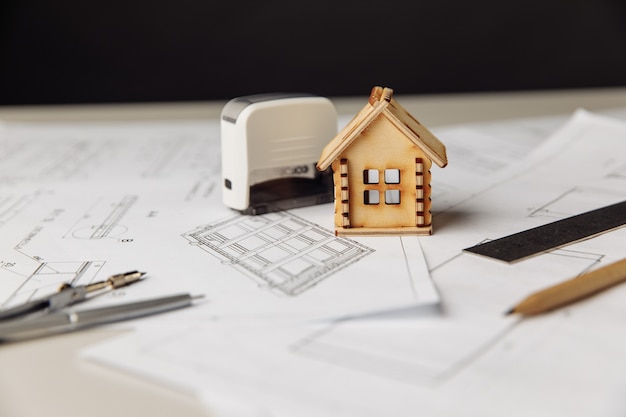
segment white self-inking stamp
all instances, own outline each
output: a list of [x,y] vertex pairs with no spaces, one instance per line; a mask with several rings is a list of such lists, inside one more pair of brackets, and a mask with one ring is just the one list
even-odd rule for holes
[[224,107],[221,114],[222,184],[224,204],[246,214],[259,214],[334,201],[331,169],[320,173],[314,166],[324,147],[337,133],[337,113],[330,99],[314,95],[277,93],[245,96],[230,100]]

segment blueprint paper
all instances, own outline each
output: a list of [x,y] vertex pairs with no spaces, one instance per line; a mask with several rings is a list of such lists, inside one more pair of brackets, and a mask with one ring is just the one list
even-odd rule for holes
[[[464,190],[463,195],[450,197],[437,215],[435,235],[419,240],[442,298],[441,311],[418,315],[409,312],[325,322],[229,323],[222,321],[192,323],[173,331],[174,317],[168,334],[147,321],[137,333],[90,349],[84,354],[93,360],[195,390],[211,406],[224,398],[241,398],[241,404],[254,405],[248,415],[413,416],[418,412],[434,416],[470,415],[493,416],[561,415],[574,416],[623,414],[626,367],[623,352],[626,347],[624,332],[626,286],[617,288],[548,315],[524,320],[502,314],[531,292],[623,257],[626,235],[623,228],[511,265],[460,252],[466,246],[623,200],[626,187],[626,166],[619,156],[626,152],[626,123],[579,111],[558,131],[533,151],[530,145],[524,158],[491,171],[479,185],[465,182],[461,171],[437,171],[433,177],[433,189]],[[451,165],[456,153],[451,146]]]

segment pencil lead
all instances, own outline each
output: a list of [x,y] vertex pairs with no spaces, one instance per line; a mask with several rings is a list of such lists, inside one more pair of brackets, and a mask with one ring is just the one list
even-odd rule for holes
[[515,307],[514,307],[510,309],[505,312],[505,315],[510,315],[515,313]]

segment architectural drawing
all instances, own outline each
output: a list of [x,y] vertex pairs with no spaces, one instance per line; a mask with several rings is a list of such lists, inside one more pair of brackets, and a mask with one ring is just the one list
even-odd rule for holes
[[32,197],[28,196],[21,196],[17,197],[13,196],[5,195],[0,197],[0,228],[9,221],[21,211],[25,207],[32,201]]
[[[94,125],[84,128],[57,126],[8,126],[2,139],[2,151],[0,155],[0,184],[13,184],[24,180],[47,181],[51,179],[67,181],[82,180],[86,178],[109,181],[115,178],[131,179],[136,178],[169,178],[177,176],[206,176],[219,173],[220,158],[218,149],[219,143],[207,143],[207,139],[216,129],[219,136],[219,124],[200,122],[187,122],[179,124],[155,124],[160,127],[150,128],[130,123],[123,127],[107,125]],[[116,169],[100,169],[105,166],[110,168],[113,160]],[[50,146],[50,135],[54,136],[54,146]]]
[[141,178],[166,178],[183,174],[191,174],[195,176],[212,176],[220,174],[220,160],[219,153],[211,151],[204,139],[193,134],[174,135],[170,138],[159,138],[159,140],[146,143],[146,147],[142,148],[144,165],[140,174]]
[[560,219],[572,216],[622,201],[624,199],[624,195],[611,189],[604,189],[596,187],[574,187],[564,192],[553,200],[533,210],[529,215],[531,217],[537,217],[541,216]]
[[71,237],[82,239],[99,239],[107,237],[116,237],[126,232],[127,228],[119,222],[130,209],[136,201],[138,197],[135,195],[126,195],[117,201],[109,202],[97,201],[90,209],[71,229],[63,238]]
[[249,276],[260,281],[263,285],[289,296],[295,296],[317,284],[331,274],[370,253],[372,249],[351,240],[336,237],[331,231],[326,230],[315,224],[287,212],[279,212],[258,216],[239,216],[211,225],[201,226],[194,230],[183,235],[186,239]]
[[[290,349],[294,353],[342,367],[346,367],[383,378],[421,386],[435,386],[452,378],[468,364],[504,338],[512,329],[516,319],[493,313],[489,318],[483,317],[482,329],[473,324],[474,311],[468,300],[464,311],[448,312],[448,317],[424,319],[408,322],[405,332],[401,333],[385,324],[369,327],[354,327],[351,321],[338,321],[295,342]],[[547,277],[557,270],[569,277],[584,273],[602,260],[603,255],[572,250],[559,249],[545,255],[542,260],[524,261],[513,268],[504,265],[495,265],[510,275],[505,277],[508,282],[528,280],[537,264],[549,271]],[[478,263],[477,258],[462,254],[441,266],[439,272],[444,274],[457,270],[469,271]],[[497,280],[481,276],[480,280],[489,281],[488,286],[497,285]],[[467,293],[461,296],[470,299],[475,295]],[[466,349],[454,349],[463,344]],[[440,346],[435,351],[430,346]],[[545,276],[535,280],[545,280]]]
[[20,283],[14,291],[4,299],[0,301],[0,307],[6,307],[19,304],[34,298],[55,292],[62,284],[80,285],[92,282],[99,272],[105,263],[105,261],[77,261],[75,262],[48,262],[40,263],[33,272],[22,271],[21,266],[11,262],[0,262],[0,277],[7,278],[7,280],[3,279],[3,282],[11,280],[11,275],[18,277]]

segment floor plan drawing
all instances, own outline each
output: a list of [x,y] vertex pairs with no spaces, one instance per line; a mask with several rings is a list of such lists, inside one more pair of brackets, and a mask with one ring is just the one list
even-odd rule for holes
[[186,239],[232,266],[282,294],[290,296],[295,296],[320,282],[334,272],[360,259],[374,250],[351,240],[336,237],[331,231],[326,230],[315,224],[286,212],[280,212],[257,216],[239,216],[211,225],[202,226],[183,235]]

